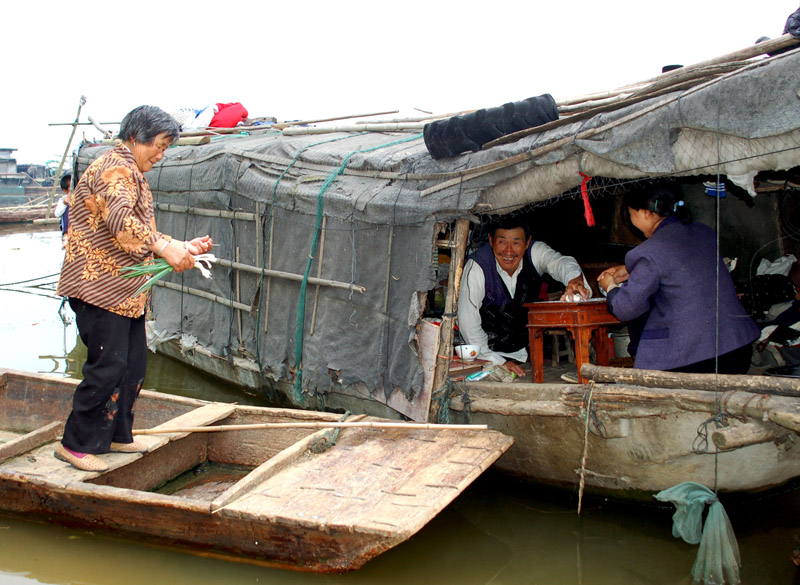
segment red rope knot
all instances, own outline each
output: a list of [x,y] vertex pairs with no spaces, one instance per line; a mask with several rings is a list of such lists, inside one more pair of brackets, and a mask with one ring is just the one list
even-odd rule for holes
[[581,193],[584,204],[584,216],[588,227],[592,227],[595,226],[595,221],[592,209],[589,200],[587,184],[592,178],[581,171],[578,172],[582,178],[581,187]]

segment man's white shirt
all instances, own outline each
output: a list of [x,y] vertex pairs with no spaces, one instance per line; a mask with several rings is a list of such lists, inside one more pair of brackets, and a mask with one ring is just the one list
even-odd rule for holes
[[[487,332],[483,331],[480,310],[485,294],[485,279],[482,268],[470,258],[465,265],[459,294],[458,315],[459,330],[465,342],[479,347],[478,359],[487,360],[499,365],[510,359],[525,363],[528,358],[527,350],[523,348],[515,352],[496,352],[489,349]],[[531,246],[530,259],[535,269],[541,275],[546,274],[565,285],[571,280],[582,274],[582,270],[573,257],[562,255],[543,242],[537,241]],[[522,261],[512,276],[502,270],[495,260],[494,266],[512,298],[515,294],[518,276],[522,269]],[[584,287],[590,288],[584,276]]]

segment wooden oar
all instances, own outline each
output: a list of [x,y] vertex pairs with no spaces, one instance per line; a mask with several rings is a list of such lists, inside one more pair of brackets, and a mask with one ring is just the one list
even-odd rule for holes
[[283,428],[367,428],[421,430],[488,430],[488,425],[431,424],[427,423],[388,423],[363,421],[365,422],[299,422],[277,423],[266,423],[188,427],[158,428],[134,430],[133,435],[147,435],[180,433],[255,430]]

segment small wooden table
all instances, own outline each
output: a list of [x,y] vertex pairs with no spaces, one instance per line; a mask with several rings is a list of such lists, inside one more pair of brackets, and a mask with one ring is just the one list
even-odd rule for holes
[[543,383],[543,331],[547,329],[565,329],[571,333],[575,343],[575,353],[578,377],[581,383],[585,382],[580,373],[582,364],[589,363],[589,343],[593,334],[594,336],[598,365],[608,365],[608,326],[622,323],[618,319],[608,312],[605,299],[593,299],[587,301],[575,302],[552,301],[527,303],[523,306],[528,308],[528,327],[533,382]]

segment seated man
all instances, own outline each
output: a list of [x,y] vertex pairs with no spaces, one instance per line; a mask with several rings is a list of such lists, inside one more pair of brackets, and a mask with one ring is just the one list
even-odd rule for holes
[[572,300],[575,294],[586,300],[592,293],[575,258],[562,255],[542,242],[532,240],[528,227],[518,218],[507,216],[489,228],[489,241],[470,256],[465,266],[459,295],[458,314],[459,330],[465,342],[479,346],[478,358],[504,365],[520,377],[525,373],[517,362],[526,362],[528,358],[527,310],[522,304],[539,300],[543,274],[546,273],[566,286],[562,300]]

